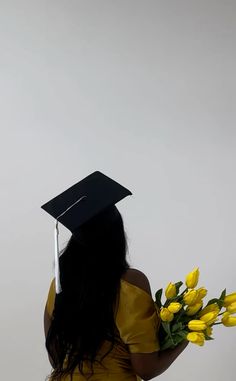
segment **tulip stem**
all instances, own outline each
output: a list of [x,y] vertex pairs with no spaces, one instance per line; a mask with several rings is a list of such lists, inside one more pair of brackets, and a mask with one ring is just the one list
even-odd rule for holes
[[178,296],[180,296],[184,295],[184,293],[188,291],[188,288],[184,288],[186,289]]

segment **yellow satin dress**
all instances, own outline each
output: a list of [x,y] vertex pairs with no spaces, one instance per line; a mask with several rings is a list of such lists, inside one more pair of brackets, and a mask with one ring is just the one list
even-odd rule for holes
[[[94,375],[89,378],[90,381],[141,381],[140,377],[136,375],[132,367],[130,359],[130,353],[151,353],[159,350],[159,344],[157,334],[160,322],[156,306],[152,298],[147,292],[123,279],[120,280],[120,295],[116,318],[116,326],[119,332],[119,343],[115,345],[111,352],[102,360],[103,367],[97,363],[94,363]],[[55,281],[53,280],[51,284],[46,305],[49,316],[52,316],[54,306],[55,294]],[[73,381],[87,381],[85,377],[76,371],[73,375]],[[98,356],[98,360],[108,349],[111,344],[105,341]],[[86,375],[91,375],[91,369],[85,363],[83,369]],[[67,377],[62,381],[68,381],[71,379]]]

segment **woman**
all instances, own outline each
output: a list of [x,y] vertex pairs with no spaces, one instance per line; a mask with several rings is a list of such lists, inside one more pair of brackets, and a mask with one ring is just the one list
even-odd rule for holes
[[142,379],[149,380],[165,371],[184,349],[187,343],[183,343],[173,350],[159,351],[158,334],[159,318],[151,293],[149,282],[146,276],[140,271],[130,268],[126,258],[127,246],[122,217],[115,205],[106,208],[83,224],[73,233],[59,260],[61,290],[60,294],[55,292],[55,279],[51,284],[45,309],[44,319],[46,346],[53,370],[49,377],[51,381],[84,381],[89,379],[93,381],[136,381]]

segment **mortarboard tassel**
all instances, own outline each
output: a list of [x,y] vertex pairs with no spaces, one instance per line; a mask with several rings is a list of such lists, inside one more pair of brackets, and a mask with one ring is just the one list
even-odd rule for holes
[[54,233],[55,245],[55,279],[56,293],[58,294],[62,291],[61,286],[60,279],[60,275],[59,258],[59,233],[58,224],[58,220],[56,220]]
[[75,205],[88,196],[82,196],[71,205],[63,212],[57,217],[55,224],[54,234],[55,250],[55,278],[56,294],[59,294],[62,290],[60,280],[60,275],[59,256],[59,252],[60,254],[59,247],[59,234],[58,219],[64,215],[67,212]]

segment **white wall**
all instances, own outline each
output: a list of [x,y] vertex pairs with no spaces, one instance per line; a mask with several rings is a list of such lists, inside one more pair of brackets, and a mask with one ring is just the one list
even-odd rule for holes
[[[0,278],[1,302],[1,378],[9,380],[42,381],[50,370],[44,347],[42,316],[50,279],[53,275],[53,221],[40,209],[40,205],[88,174],[98,169],[130,188],[135,196],[120,203],[130,239],[130,263],[145,272],[150,280],[153,292],[170,281],[181,280],[195,265],[201,269],[201,284],[209,288],[209,296],[217,296],[225,286],[229,292],[236,290],[235,277],[235,220],[236,210],[235,195],[236,133],[235,129],[236,1],[202,0],[150,1],[130,0],[70,1],[0,0],[0,33],[1,55],[0,59],[1,139],[1,221],[2,233]],[[169,381],[233,379],[235,371],[236,329],[218,327],[215,331],[215,342],[208,343],[202,348],[190,346],[179,359],[160,379]],[[64,232],[62,243],[69,234]]]

